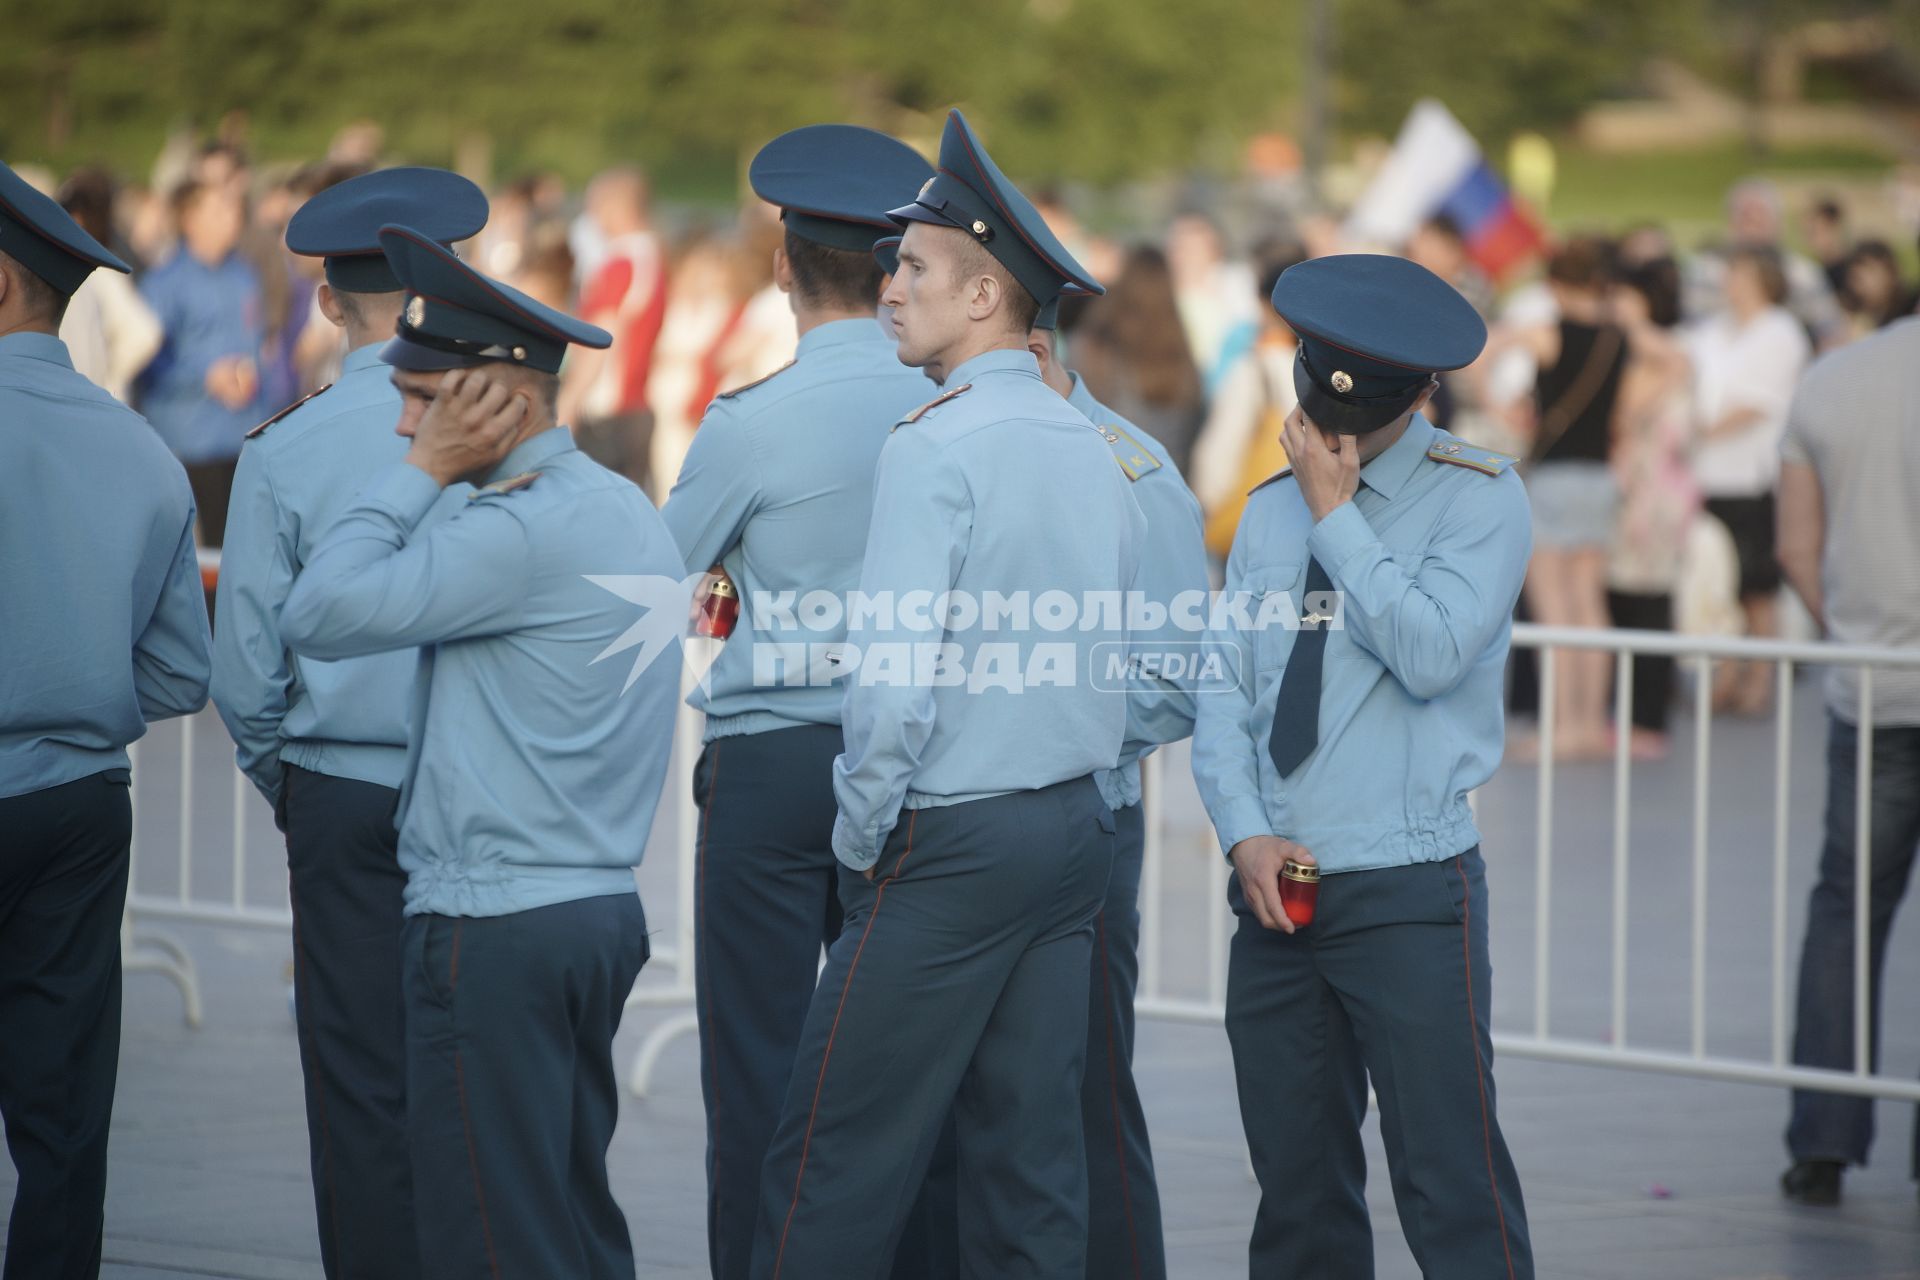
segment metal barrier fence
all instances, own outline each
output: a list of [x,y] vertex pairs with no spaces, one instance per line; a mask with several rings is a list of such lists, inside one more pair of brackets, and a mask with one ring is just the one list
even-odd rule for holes
[[[1685,1052],[1628,1043],[1629,820],[1633,783],[1628,735],[1619,733],[1612,763],[1612,892],[1607,971],[1611,1037],[1574,1037],[1553,1028],[1552,999],[1556,768],[1551,752],[1542,752],[1536,777],[1533,1005],[1528,1026],[1496,1025],[1494,1043],[1498,1052],[1536,1059],[1920,1101],[1920,1082],[1870,1070],[1868,919],[1873,676],[1876,670],[1920,670],[1920,651],[1686,636],[1642,631],[1558,629],[1517,625],[1514,646],[1538,652],[1542,741],[1553,741],[1557,649],[1601,650],[1614,655],[1615,723],[1629,723],[1636,655],[1659,654],[1690,662],[1695,667],[1689,862],[1691,917],[1686,942],[1689,1030]],[[1794,1067],[1788,1053],[1789,776],[1794,735],[1793,681],[1797,667],[1847,665],[1859,671],[1854,968],[1855,1069],[1843,1072]],[[1709,776],[1713,747],[1712,664],[1742,659],[1775,666],[1771,897],[1770,1052],[1761,1058],[1707,1052],[1708,849],[1712,822]],[[249,886],[247,826],[266,807],[232,766],[231,831],[223,892],[215,899],[197,895],[192,858],[199,841],[194,802],[194,720],[180,721],[177,885],[173,895],[141,892],[137,875],[131,882],[123,940],[128,972],[159,972],[180,985],[190,1025],[202,1018],[200,991],[191,958],[178,940],[138,927],[148,919],[287,930],[292,920],[282,891],[272,902],[259,902]],[[1199,994],[1176,994],[1166,979],[1170,858],[1164,820],[1168,800],[1193,787],[1189,778],[1170,777],[1161,753],[1146,760],[1147,836],[1141,883],[1140,1016],[1217,1025],[1224,1017],[1230,915],[1224,907],[1228,865],[1217,853],[1203,859],[1204,979]],[[695,810],[686,802],[700,745],[697,717],[689,711],[678,717],[669,786],[676,799],[673,838],[673,925],[629,1000],[629,1006],[675,1010],[648,1030],[631,1066],[630,1088],[644,1096],[663,1052],[677,1038],[695,1031],[693,958],[698,854]]]

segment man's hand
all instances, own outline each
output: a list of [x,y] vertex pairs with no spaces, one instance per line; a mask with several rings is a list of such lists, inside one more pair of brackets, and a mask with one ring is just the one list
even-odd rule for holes
[[210,396],[230,410],[239,410],[251,402],[258,392],[258,375],[253,362],[245,357],[236,355],[218,358],[209,365],[204,381],[205,389]]
[[1243,897],[1262,926],[1288,934],[1295,933],[1296,927],[1283,909],[1280,893],[1281,868],[1289,858],[1304,864],[1314,865],[1314,858],[1304,847],[1280,837],[1268,835],[1247,838],[1234,845],[1230,852],[1230,857],[1238,877]]
[[1352,499],[1358,489],[1360,466],[1358,441],[1356,437],[1325,432],[1308,421],[1302,411],[1296,409],[1287,419],[1282,432],[1282,443],[1302,494],[1316,523],[1338,507]]
[[509,391],[506,385],[479,369],[459,369],[448,373],[418,425],[406,461],[428,473],[443,487],[464,477],[489,472],[512,450],[529,408],[525,395]]

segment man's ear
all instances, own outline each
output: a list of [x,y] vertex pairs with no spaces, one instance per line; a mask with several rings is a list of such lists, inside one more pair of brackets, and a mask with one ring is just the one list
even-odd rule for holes
[[791,293],[793,289],[793,276],[791,262],[783,245],[776,245],[773,251],[773,282],[782,293]]
[[334,326],[344,328],[346,324],[346,318],[332,286],[324,281],[318,285],[317,294],[318,305],[324,317]]
[[12,291],[13,281],[11,273],[12,268],[9,262],[0,261],[0,307],[4,307]]
[[1440,386],[1438,375],[1430,378],[1420,396],[1410,408],[1409,413],[1417,413],[1422,411],[1437,392]]
[[974,278],[968,305],[968,316],[974,320],[985,320],[993,316],[1004,300],[999,279],[991,273],[982,273]]

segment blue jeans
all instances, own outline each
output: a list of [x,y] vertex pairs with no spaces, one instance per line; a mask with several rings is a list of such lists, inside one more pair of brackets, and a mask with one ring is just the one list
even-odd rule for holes
[[[1854,1069],[1854,935],[1857,727],[1830,716],[1825,834],[1818,881],[1812,892],[1800,971],[1794,1055],[1795,1065],[1846,1070]],[[1869,966],[1872,1056],[1876,1067],[1880,1043],[1881,980],[1892,919],[1906,891],[1920,841],[1920,727],[1878,727],[1874,732],[1870,807]],[[1795,1089],[1786,1143],[1794,1160],[1823,1160],[1865,1165],[1873,1135],[1873,1098]],[[1920,1126],[1916,1126],[1913,1173],[1920,1178]]]

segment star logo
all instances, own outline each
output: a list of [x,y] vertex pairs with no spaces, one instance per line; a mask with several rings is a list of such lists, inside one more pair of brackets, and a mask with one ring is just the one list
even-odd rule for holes
[[[631,649],[637,649],[621,692],[625,693],[654,662],[685,639],[695,593],[705,574],[695,574],[681,580],[659,575],[583,575],[587,581],[643,609],[641,616],[591,660],[590,666]],[[707,673],[704,669],[697,674],[702,681]]]

